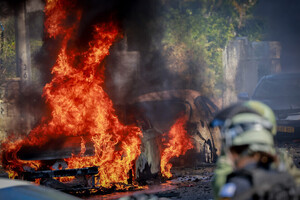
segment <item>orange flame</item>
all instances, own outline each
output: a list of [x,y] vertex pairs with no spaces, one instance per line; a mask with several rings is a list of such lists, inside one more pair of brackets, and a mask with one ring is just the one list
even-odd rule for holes
[[[44,118],[42,123],[30,132],[29,138],[15,143],[9,143],[4,147],[6,154],[14,152],[10,158],[6,158],[6,169],[12,168],[16,171],[23,172],[22,165],[25,161],[19,160],[16,155],[22,145],[42,145],[50,138],[60,135],[67,135],[80,136],[89,135],[94,144],[95,150],[94,156],[86,157],[81,157],[85,150],[85,142],[82,136],[81,154],[64,160],[68,163],[68,168],[78,168],[95,166],[99,167],[97,186],[110,187],[110,184],[115,182],[126,183],[129,177],[128,173],[133,166],[134,162],[140,153],[141,135],[140,129],[134,126],[125,126],[121,124],[117,117],[113,108],[113,104],[106,93],[103,89],[102,85],[104,81],[103,66],[102,62],[109,53],[110,47],[120,35],[117,25],[113,21],[106,23],[98,24],[94,26],[93,38],[89,43],[89,48],[84,51],[74,48],[70,48],[69,45],[76,33],[81,15],[81,11],[76,9],[72,0],[48,0],[45,9],[45,17],[46,15],[45,27],[49,37],[61,39],[61,48],[56,63],[52,69],[53,78],[51,82],[44,87],[44,96],[51,109],[51,117],[48,119]],[[32,161],[27,161],[36,169],[39,167]],[[74,20],[70,20],[70,13],[72,14]],[[102,68],[99,72],[99,65]]]
[[6,141],[1,144],[2,149],[5,149],[5,152],[2,153],[1,158],[2,163],[3,167],[5,167],[9,177],[13,179],[18,176],[18,172],[23,172],[25,166],[36,170],[40,167],[41,164],[40,161],[29,161],[19,160],[17,156],[17,153],[20,149],[24,142],[23,140],[19,139],[13,142],[10,142],[15,139],[11,137],[9,137]]
[[168,142],[164,141],[163,142],[166,147],[162,152],[161,161],[161,172],[163,176],[168,178],[172,177],[172,175],[170,171],[172,166],[171,162],[170,164],[169,162],[172,157],[178,157],[185,154],[187,150],[192,149],[193,147],[192,143],[189,138],[187,134],[187,131],[185,130],[186,118],[187,117],[183,116],[178,119],[177,119],[175,123],[171,128],[169,132],[167,133],[169,140]]

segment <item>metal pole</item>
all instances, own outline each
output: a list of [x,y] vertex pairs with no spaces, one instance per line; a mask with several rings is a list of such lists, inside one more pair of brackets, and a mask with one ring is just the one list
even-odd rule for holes
[[30,85],[31,81],[31,64],[30,55],[28,27],[26,17],[26,6],[24,1],[23,4],[21,8],[17,11],[16,16],[16,49],[17,63],[17,67],[21,81],[21,86],[22,86],[21,90],[26,90],[28,85]]
[[[29,39],[29,30],[28,23],[26,17],[27,12],[26,11],[26,3],[22,1],[22,6],[17,10],[15,18],[16,20],[15,26],[16,38],[16,56],[18,75],[20,78],[20,92],[21,96],[28,93],[31,89],[31,65]],[[29,133],[32,128],[32,126],[34,119],[30,112],[30,105],[25,103],[21,111],[22,121],[23,119],[22,129],[25,133]]]

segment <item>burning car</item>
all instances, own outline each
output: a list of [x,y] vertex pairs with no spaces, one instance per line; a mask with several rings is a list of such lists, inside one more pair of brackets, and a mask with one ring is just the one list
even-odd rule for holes
[[[148,178],[159,173],[162,167],[163,158],[164,144],[163,140],[169,136],[164,134],[169,131],[180,115],[184,115],[186,118],[186,124],[185,128],[187,132],[187,137],[191,139],[192,148],[187,153],[188,155],[177,160],[178,165],[183,162],[186,166],[191,165],[195,165],[201,162],[213,162],[215,161],[220,149],[220,134],[219,130],[209,128],[208,124],[212,119],[213,115],[219,108],[208,98],[193,90],[166,90],[168,91],[152,92],[139,96],[133,100],[129,106],[129,112],[134,113],[135,118],[143,133],[141,153],[136,163],[136,171],[137,177],[147,176]],[[183,145],[188,146],[188,142],[186,141]],[[182,142],[177,142],[177,145],[182,144]],[[173,162],[176,163],[176,159],[173,158]]]
[[[18,138],[17,134],[13,134],[2,143],[1,164],[11,178],[31,179],[40,184],[50,185],[61,190],[79,188],[91,192],[99,191],[103,188],[110,188],[117,187],[122,189],[128,185],[132,179],[134,162],[140,153],[141,133],[140,129],[133,125],[122,125],[115,113],[112,102],[107,93],[103,89],[105,65],[104,59],[109,55],[110,48],[114,42],[121,38],[121,31],[117,21],[112,18],[93,24],[87,43],[81,48],[76,48],[74,39],[79,31],[82,14],[82,7],[78,7],[75,1],[46,1],[45,10],[45,38],[52,40],[56,39],[57,57],[51,69],[52,80],[45,85],[43,91],[43,96],[48,108],[47,112],[36,126],[32,128],[26,137]],[[12,139],[12,135],[16,135],[15,139]]]

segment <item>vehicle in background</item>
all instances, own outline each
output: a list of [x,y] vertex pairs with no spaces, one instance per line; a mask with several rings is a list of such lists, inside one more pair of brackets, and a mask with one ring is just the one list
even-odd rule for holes
[[281,73],[272,75],[268,75],[261,78],[256,87],[252,96],[249,98],[248,94],[243,92],[238,95],[239,100],[247,100],[251,99],[260,101],[266,104],[272,108],[276,116],[277,124],[277,134],[275,138],[277,143],[296,142],[300,142],[300,73]]

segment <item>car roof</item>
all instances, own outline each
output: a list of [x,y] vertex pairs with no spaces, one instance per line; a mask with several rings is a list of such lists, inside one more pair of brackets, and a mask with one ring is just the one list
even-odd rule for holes
[[26,181],[18,180],[13,180],[5,178],[0,178],[0,199],[10,199],[21,200],[25,199],[36,200],[75,200],[79,199],[79,198],[48,187],[36,185],[32,183]]
[[269,75],[264,76],[263,79],[271,79],[269,80],[273,79],[271,80],[276,79],[294,79],[298,78],[300,81],[300,72],[289,72],[285,73],[281,73]]
[[141,95],[131,101],[130,103],[144,102],[151,101],[163,101],[175,99],[180,99],[184,101],[194,101],[197,97],[201,95],[201,93],[195,90],[185,89],[179,89],[177,90],[167,90],[155,92],[152,92]]
[[19,180],[13,180],[6,178],[0,178],[0,189],[1,189],[9,187],[21,186],[28,185],[34,185],[30,183],[25,181]]

